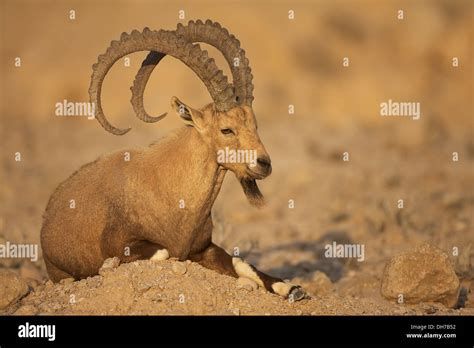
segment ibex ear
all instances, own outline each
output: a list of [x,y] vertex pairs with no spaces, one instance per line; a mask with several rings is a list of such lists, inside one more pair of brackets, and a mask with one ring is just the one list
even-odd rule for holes
[[198,129],[202,129],[202,113],[199,111],[192,108],[188,106],[182,102],[176,97],[172,97],[171,102],[171,106],[180,117],[184,120],[186,124],[194,127]]

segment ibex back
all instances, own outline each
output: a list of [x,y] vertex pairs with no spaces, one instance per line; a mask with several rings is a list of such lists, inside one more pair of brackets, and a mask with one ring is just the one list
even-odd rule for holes
[[[257,125],[252,106],[252,78],[249,62],[237,39],[217,23],[190,22],[187,26],[179,25],[176,31],[150,31],[146,27],[142,33],[122,34],[120,41],[114,41],[94,67],[89,91],[91,100],[96,106],[96,118],[106,130],[116,135],[122,135],[130,130],[116,128],[107,121],[101,107],[100,95],[102,83],[109,69],[121,57],[137,51],[151,51],[137,74],[132,90],[132,104],[138,117],[145,122],[155,122],[163,118],[165,114],[154,117],[147,114],[143,106],[143,93],[150,74],[164,56],[168,55],[178,58],[195,71],[208,88],[214,102],[200,109],[194,109],[173,97],[170,104],[187,126],[145,149],[113,153],[84,166],[59,186],[51,197],[46,209],[41,235],[43,254],[50,278],[55,281],[71,277],[79,279],[97,274],[105,259],[116,256],[124,263],[140,259],[158,259],[169,256],[183,260],[190,259],[218,272],[232,276],[250,278],[271,292],[298,300],[306,295],[299,287],[262,273],[239,258],[230,256],[221,248],[212,243],[212,221],[211,210],[227,171],[233,171],[250,203],[260,207],[264,199],[255,181],[271,174],[271,161],[257,133]],[[233,77],[232,85],[208,55],[194,42],[205,42],[219,49],[229,63]],[[254,151],[257,156],[253,164],[246,161],[219,161],[217,154],[224,149],[234,151]]]

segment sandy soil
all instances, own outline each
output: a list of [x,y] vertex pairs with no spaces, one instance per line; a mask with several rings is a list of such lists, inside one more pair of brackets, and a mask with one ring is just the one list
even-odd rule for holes
[[378,294],[378,278],[354,273],[349,274],[334,290],[332,286],[323,287],[308,281],[301,282],[309,289],[324,293],[301,301],[292,303],[276,295],[271,294],[262,289],[250,291],[237,286],[234,278],[218,274],[188,261],[184,264],[186,269],[184,275],[173,270],[173,264],[180,261],[168,260],[155,263],[148,261],[138,261],[122,265],[118,268],[84,280],[74,282],[66,280],[59,284],[47,283],[36,287],[35,291],[22,300],[18,305],[10,308],[9,312],[18,315],[50,314],[81,315],[91,314],[100,315],[204,315],[208,314],[217,315],[349,315],[362,314],[385,315],[414,315],[433,314],[447,315],[474,314],[474,308],[458,310],[449,309],[439,303],[426,303],[414,305],[398,305],[382,300]]
[[[379,294],[383,270],[390,257],[426,242],[445,250],[455,266],[458,260],[452,253],[454,246],[462,250],[474,241],[473,219],[474,189],[473,101],[472,68],[466,63],[473,60],[472,1],[435,1],[421,5],[403,5],[409,15],[403,25],[391,17],[400,5],[395,2],[383,5],[361,1],[359,7],[339,9],[324,2],[293,4],[299,17],[292,25],[285,20],[289,4],[282,2],[269,9],[265,2],[233,6],[232,16],[219,4],[185,5],[192,18],[213,18],[228,27],[241,41],[250,57],[255,78],[255,101],[261,138],[272,158],[273,174],[260,184],[268,204],[260,211],[249,205],[233,175],[229,173],[214,207],[214,242],[230,252],[238,246],[243,257],[263,271],[301,284],[314,298],[294,303],[260,290],[238,289],[235,280],[187,262],[184,275],[173,272],[174,259],[155,263],[144,261],[122,265],[117,269],[79,282],[49,283],[42,258],[33,263],[22,259],[0,259],[0,265],[32,280],[30,294],[6,310],[7,314],[287,314],[296,315],[341,314],[474,314],[472,293],[465,309],[452,309],[437,303],[401,305],[387,301]],[[106,134],[95,121],[54,117],[54,104],[65,99],[86,101],[91,66],[110,41],[135,27],[175,28],[177,9],[167,3],[120,3],[109,18],[110,2],[94,8],[78,2],[41,8],[30,2],[2,1],[5,28],[2,38],[2,83],[0,199],[0,243],[38,243],[42,216],[47,200],[57,185],[81,165],[113,150],[146,145],[182,124],[174,114],[155,125],[144,125],[133,116],[128,89],[144,54],[133,56],[131,68],[116,64],[104,86],[104,105],[113,123],[119,126],[133,125],[133,130],[124,138]],[[147,108],[155,114],[168,110],[170,96],[176,95],[196,107],[210,100],[201,82],[182,65],[167,58],[151,79],[146,97]],[[422,119],[382,118],[379,114],[379,103],[388,99],[422,102]],[[323,246],[337,239],[366,245],[364,262],[322,258]],[[79,19],[71,26],[64,14],[72,6],[78,9]],[[453,70],[450,59],[455,55],[467,64]],[[351,56],[351,69],[341,68],[341,56]],[[25,67],[16,69],[10,62],[20,54]],[[288,115],[288,104],[295,104],[296,114]],[[14,162],[14,153],[22,152],[22,162]],[[452,152],[460,154],[460,161],[452,162]],[[398,199],[404,199],[404,209],[397,208]],[[348,163],[342,160],[345,151],[351,155]],[[248,16],[248,24],[242,26],[241,17]],[[265,10],[266,16],[249,15]],[[288,207],[289,199],[295,202],[293,210]],[[255,33],[266,39],[255,41]]]

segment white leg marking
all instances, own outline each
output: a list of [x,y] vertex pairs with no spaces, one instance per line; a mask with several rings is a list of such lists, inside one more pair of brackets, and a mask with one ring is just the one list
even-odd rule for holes
[[240,277],[248,278],[254,281],[259,285],[263,287],[264,287],[263,281],[259,278],[255,271],[251,268],[251,266],[244,261],[239,258],[235,257],[233,257],[232,261],[234,269],[239,276]]
[[288,296],[291,289],[294,285],[289,283],[279,282],[277,282],[272,284],[272,288],[275,293],[282,296],[286,297]]
[[154,255],[149,259],[154,262],[161,261],[165,260],[169,258],[169,252],[166,250],[168,249],[159,249],[161,250],[157,250]]

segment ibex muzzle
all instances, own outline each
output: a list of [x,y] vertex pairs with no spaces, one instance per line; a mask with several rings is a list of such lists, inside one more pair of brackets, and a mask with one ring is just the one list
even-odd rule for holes
[[[130,130],[116,128],[108,122],[103,112],[100,99],[102,83],[111,66],[123,56],[139,51],[151,51],[136,76],[132,89],[132,104],[137,116],[145,122],[155,122],[167,115],[151,116],[144,110],[143,93],[150,75],[163,56],[169,55],[179,59],[196,72],[210,92],[213,102],[200,109],[191,108],[174,96],[171,100],[172,107],[187,125],[170,136],[141,150],[130,150],[128,160],[124,160],[123,151],[108,155],[84,166],[59,186],[50,198],[44,216],[41,238],[44,259],[51,279],[55,281],[70,277],[78,279],[97,274],[105,259],[116,256],[124,263],[140,259],[158,259],[164,255],[192,260],[218,272],[236,277],[248,277],[272,292],[298,300],[306,296],[299,287],[262,273],[239,258],[230,256],[221,248],[212,243],[212,221],[211,210],[227,171],[234,172],[250,202],[258,206],[263,205],[263,197],[255,181],[271,174],[271,160],[258,135],[256,119],[252,108],[253,90],[251,69],[238,40],[218,24],[210,21],[191,21],[187,26],[179,25],[176,31],[152,31],[146,28],[141,32],[123,33],[119,41],[114,41],[94,66],[89,92],[91,101],[96,104],[96,118],[107,131],[116,135],[123,135]],[[231,85],[211,57],[194,42],[208,43],[220,50],[230,65],[233,80]],[[68,203],[73,199],[75,204],[73,209]],[[222,151],[226,151],[222,161]]]

